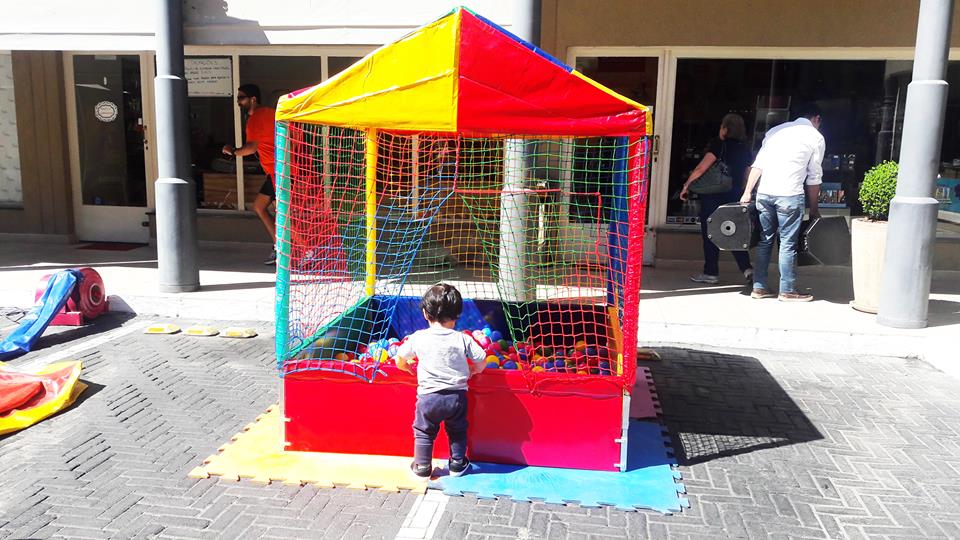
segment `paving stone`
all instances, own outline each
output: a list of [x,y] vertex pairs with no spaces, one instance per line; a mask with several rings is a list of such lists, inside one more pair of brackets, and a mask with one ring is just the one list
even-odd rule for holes
[[[436,530],[436,538],[726,538],[959,537],[960,529],[960,383],[920,362],[897,359],[757,352],[662,349],[662,361],[649,364],[692,507],[675,515],[483,499],[471,496],[450,498]],[[272,331],[260,323],[261,336],[245,342],[134,335],[84,353],[84,379],[95,385],[74,408],[0,441],[0,538],[100,537],[245,538],[393,537],[416,498],[414,494],[186,478],[186,473],[277,400],[278,383],[272,357]],[[66,342],[24,356],[22,362],[75,343]]]

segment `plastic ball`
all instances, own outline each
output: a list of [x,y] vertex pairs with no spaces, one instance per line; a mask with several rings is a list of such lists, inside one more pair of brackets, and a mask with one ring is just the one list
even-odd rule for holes
[[347,354],[343,352],[339,352],[334,355],[334,359],[340,361],[349,361],[349,358]]
[[495,355],[488,355],[485,360],[489,366],[490,363],[496,363],[499,367],[500,363],[500,358]]
[[368,348],[366,345],[361,344],[358,348],[358,352],[359,354],[363,354],[367,352]]
[[577,352],[576,349],[572,348],[566,350],[566,356],[572,356]]
[[396,356],[399,346],[395,343],[388,345],[387,351],[390,356]]
[[545,371],[544,367],[538,366],[534,366],[532,369],[533,372],[541,372]]
[[581,340],[575,343],[574,348],[577,351],[584,351],[587,347],[587,345],[585,341]]
[[520,357],[517,353],[513,352],[515,353],[510,353],[505,356],[509,359],[509,360],[514,362],[519,363],[521,362]]
[[605,360],[601,360],[598,365],[599,368],[604,369],[609,369],[610,367],[610,362]]
[[395,338],[389,338],[388,340],[388,344],[398,343],[399,341],[398,339],[394,337]]
[[515,346],[511,345],[507,348],[507,352],[510,353],[516,353],[518,352]]
[[565,351],[561,348],[558,348],[555,352],[555,356],[562,357],[566,356],[566,355]]
[[503,369],[506,369],[515,370],[519,368],[518,364],[512,361],[508,361],[503,364]]
[[540,354],[545,357],[553,356],[554,354],[554,349],[551,347],[545,346],[540,349]]
[[492,342],[490,346],[491,350],[495,352],[500,353],[504,351],[504,350],[500,342]]
[[488,327],[486,327],[481,330],[480,330],[484,335],[488,336],[488,337],[492,335],[492,330]]
[[499,363],[497,362],[489,362],[485,365],[487,369],[499,369],[500,367]]
[[348,360],[351,361],[352,361],[357,358],[357,355],[355,353],[348,351],[344,354],[346,354]]
[[579,370],[575,373],[580,374],[587,374],[587,371],[583,370]]
[[494,330],[490,332],[489,332],[488,336],[494,341],[499,341],[503,339],[503,336],[501,332]]
[[494,340],[492,336],[491,339],[492,340],[496,343],[498,343],[501,348],[505,351],[510,348],[510,343],[506,340],[504,339]]
[[596,347],[586,347],[585,351],[583,352],[589,356],[595,356],[599,353],[598,352]]
[[589,373],[594,375],[598,375],[600,374],[600,370],[597,368],[590,368],[589,371]]
[[571,359],[567,359],[565,362],[565,366],[568,368],[574,368],[577,366],[577,362],[575,360]]
[[479,338],[477,338],[479,343],[482,347],[486,347],[490,346],[491,342],[490,338],[488,336],[481,334]]
[[523,351],[527,348],[527,344],[526,343],[522,341],[517,341],[519,342],[514,343],[514,347],[519,351]]

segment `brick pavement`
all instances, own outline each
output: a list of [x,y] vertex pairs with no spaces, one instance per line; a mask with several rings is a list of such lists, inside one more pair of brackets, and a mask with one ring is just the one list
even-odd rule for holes
[[[435,535],[439,538],[663,538],[861,538],[960,538],[960,392],[960,384],[918,361],[735,352],[723,353],[665,349],[662,362],[651,366],[693,508],[675,516],[463,497],[449,498]],[[209,538],[392,538],[416,499],[409,494],[188,479],[185,474],[276,399],[278,386],[270,358],[272,331],[260,325],[262,336],[250,341],[134,334],[84,353],[84,380],[93,384],[75,408],[20,433],[0,439],[0,538]],[[75,343],[87,330],[67,333],[51,347],[27,355],[26,361]]]

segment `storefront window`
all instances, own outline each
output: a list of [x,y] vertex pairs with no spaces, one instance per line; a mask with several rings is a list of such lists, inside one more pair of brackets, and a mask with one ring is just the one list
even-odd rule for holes
[[[254,56],[226,57],[187,57],[185,66],[189,85],[189,99],[193,176],[198,188],[198,208],[238,210],[238,200],[244,201],[240,210],[250,210],[255,197],[266,178],[255,154],[243,157],[243,186],[238,186],[237,164],[241,161],[220,152],[224,144],[233,144],[235,140],[236,88],[241,84],[254,83],[260,88],[263,105],[274,109],[281,95],[319,83],[323,58],[318,56]],[[245,118],[241,117],[239,140],[245,141]],[[239,81],[233,79],[233,61],[239,61]]]
[[14,90],[13,83],[12,54],[0,52],[0,207],[18,207],[22,206],[21,178]]
[[[767,129],[794,118],[796,106],[808,102],[816,103],[823,111],[822,132],[826,141],[821,206],[824,214],[861,215],[862,210],[857,199],[859,185],[866,170],[884,159],[898,160],[907,86],[911,77],[911,61],[856,60],[746,60],[680,59],[678,63],[669,182],[668,223],[697,223],[697,200],[682,202],[679,193],[686,178],[703,156],[704,148],[717,133],[721,119],[728,113],[736,113],[744,118],[747,129],[747,142],[754,153],[759,149]],[[960,121],[960,107],[954,106],[948,116],[948,128],[945,132],[944,159],[955,154],[960,159],[960,139],[954,143],[947,140],[956,136],[947,132]]]

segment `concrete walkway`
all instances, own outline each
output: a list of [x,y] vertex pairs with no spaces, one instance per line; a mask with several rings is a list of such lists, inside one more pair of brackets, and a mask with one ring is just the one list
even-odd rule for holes
[[[853,294],[849,267],[801,267],[800,283],[814,294],[817,300],[808,304],[787,304],[772,300],[752,300],[737,273],[726,268],[720,286],[703,286],[690,282],[687,277],[700,269],[689,263],[661,263],[657,268],[644,268],[640,308],[640,342],[649,345],[681,344],[687,346],[756,349],[780,351],[884,355],[923,358],[940,369],[960,378],[960,364],[948,339],[960,330],[960,271],[937,271],[931,290],[929,327],[921,330],[896,330],[877,325],[873,315],[857,312],[848,306]],[[240,244],[201,249],[201,291],[182,294],[157,293],[156,251],[151,246],[122,251],[82,249],[86,244],[72,245],[6,243],[0,249],[0,307],[30,307],[40,277],[59,269],[77,266],[93,266],[103,277],[113,310],[199,322],[219,320],[273,321],[274,310],[274,267],[261,264],[270,247],[262,244]]]

